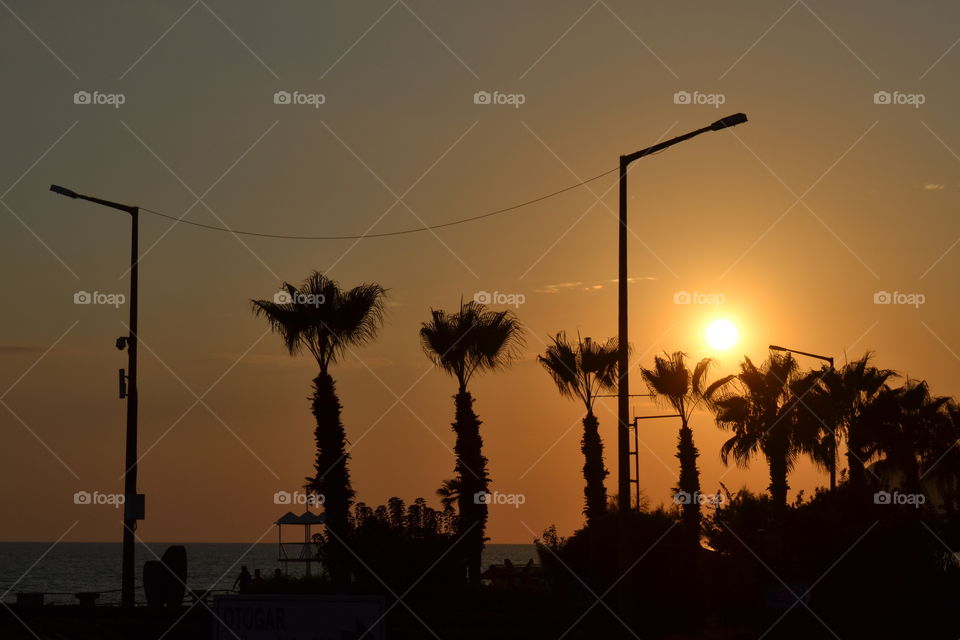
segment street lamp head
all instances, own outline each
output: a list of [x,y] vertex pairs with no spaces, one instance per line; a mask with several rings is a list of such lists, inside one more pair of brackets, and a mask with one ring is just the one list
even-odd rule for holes
[[51,185],[50,188],[51,191],[60,195],[66,196],[74,199],[78,197],[77,193],[71,190],[61,186],[57,185]]
[[715,131],[734,126],[747,122],[747,116],[743,113],[738,113],[726,117],[716,121],[710,125],[710,129]]
[[785,348],[777,345],[772,345],[772,344],[768,346],[769,349],[773,351],[787,351],[789,350]]

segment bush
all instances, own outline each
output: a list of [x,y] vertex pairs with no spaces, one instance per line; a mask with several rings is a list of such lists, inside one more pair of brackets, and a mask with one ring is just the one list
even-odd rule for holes
[[659,626],[676,630],[678,621],[692,624],[697,620],[701,592],[697,575],[699,559],[685,544],[681,523],[675,516],[660,508],[654,511],[630,512],[625,523],[629,545],[625,548],[626,573],[620,557],[620,520],[615,509],[567,538],[560,537],[553,526],[535,541],[545,576],[555,597],[564,604],[563,610],[573,621],[589,610],[579,625],[585,630],[607,629],[612,633],[623,626],[602,604],[595,604],[599,596],[614,612],[619,609],[619,591],[624,589],[631,604],[630,618],[643,621],[643,629],[650,631]]
[[[945,606],[959,594],[957,564],[941,536],[949,520],[934,508],[874,504],[873,493],[855,492],[845,483],[832,492],[820,489],[811,500],[799,495],[795,503],[779,511],[768,497],[744,490],[728,496],[728,500],[704,523],[708,543],[720,554],[717,572],[720,578],[717,603],[732,619],[752,619],[760,625],[765,615],[776,619],[784,610],[769,606],[772,593],[779,592],[789,606],[796,599],[782,586],[785,582],[798,597],[808,591],[809,606],[830,625],[869,625],[858,629],[891,629],[915,624],[919,620],[935,621]],[[791,615],[806,614],[804,605],[797,605]]]
[[[368,593],[403,593],[416,583],[415,591],[439,590],[465,581],[461,555],[450,548],[456,543],[452,510],[438,511],[428,506],[422,497],[407,506],[401,498],[394,497],[385,505],[372,508],[361,502],[354,505],[349,517],[349,535],[347,543],[353,581],[356,590]],[[317,534],[315,538],[322,562],[329,543],[325,534]]]

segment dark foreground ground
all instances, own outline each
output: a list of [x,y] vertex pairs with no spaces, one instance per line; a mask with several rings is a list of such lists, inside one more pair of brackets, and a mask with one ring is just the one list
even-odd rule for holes
[[[574,624],[582,611],[574,613],[542,597],[523,593],[489,592],[456,601],[411,603],[412,612],[401,603],[391,610],[387,618],[386,637],[392,640],[440,638],[444,640],[537,639],[560,639],[628,638],[676,640],[819,639],[848,639],[922,638],[926,640],[956,639],[956,611],[943,611],[942,617],[879,621],[818,618],[799,607],[785,615],[783,611],[759,612],[753,620],[715,618],[698,622],[694,629],[682,616],[668,627],[637,621],[631,634],[599,604],[580,623]],[[0,640],[208,640],[215,638],[213,613],[202,606],[167,609],[138,608],[133,612],[126,612],[114,607],[87,609],[69,606],[48,606],[41,609],[0,608]],[[889,609],[897,607],[895,602],[881,605]],[[218,637],[234,638],[228,631]],[[320,632],[315,638],[330,638]]]

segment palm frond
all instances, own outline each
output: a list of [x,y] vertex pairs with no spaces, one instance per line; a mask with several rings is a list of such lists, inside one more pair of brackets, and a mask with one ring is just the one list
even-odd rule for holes
[[511,311],[487,311],[484,305],[471,301],[461,304],[459,311],[451,314],[440,310],[431,310],[431,320],[423,324],[420,331],[421,343],[427,356],[443,370],[457,378],[463,390],[473,374],[479,371],[492,371],[505,367],[518,358],[524,342],[522,325]]
[[710,369],[715,364],[715,360],[711,358],[704,358],[695,366],[692,377],[691,385],[691,389],[694,395],[698,397],[703,397],[704,393],[703,384]]
[[537,357],[538,362],[543,366],[554,381],[562,396],[586,399],[586,392],[583,388],[582,379],[580,374],[581,368],[577,353],[578,349],[571,345],[567,339],[565,332],[562,331],[552,338],[552,343],[548,345],[544,354]]
[[508,310],[496,312],[485,311],[481,307],[475,311],[477,327],[472,344],[475,354],[474,358],[477,370],[484,371],[493,371],[507,366],[519,357],[521,348],[525,342],[523,336],[523,328],[513,312]]
[[459,314],[449,314],[442,310],[431,310],[431,320],[422,324],[420,331],[421,345],[427,356],[442,370],[458,378],[462,387],[465,383],[463,372],[467,358],[469,346],[465,339],[472,327],[466,325]]
[[289,353],[296,355],[307,349],[314,356],[324,372],[331,362],[337,361],[349,346],[365,344],[373,339],[383,322],[385,289],[378,284],[363,284],[344,293],[336,282],[314,270],[298,288],[288,283],[282,283],[283,298],[272,301],[252,300],[254,314],[267,319],[272,329],[280,335]]
[[599,391],[612,391],[616,389],[618,384],[618,368],[619,346],[616,338],[612,338],[603,343],[592,341],[582,352],[582,368],[593,376],[594,386],[590,393],[595,393]]
[[654,357],[654,365],[652,369],[641,368],[641,376],[651,392],[658,398],[663,398],[680,413],[683,413],[684,401],[690,391],[690,373],[685,364],[684,359],[687,355],[679,351],[672,354],[665,354],[664,357],[658,356]]
[[304,346],[302,339],[307,329],[303,318],[293,303],[282,303],[266,300],[251,300],[253,313],[258,317],[266,318],[272,331],[280,336],[287,351],[292,355],[297,355],[302,352]]

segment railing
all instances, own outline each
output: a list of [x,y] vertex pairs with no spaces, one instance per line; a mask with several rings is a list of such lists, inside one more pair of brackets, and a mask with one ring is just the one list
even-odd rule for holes
[[[279,555],[278,560],[285,562],[314,562],[319,561],[316,544],[312,542],[283,542],[279,544]],[[293,553],[287,552],[290,546]]]

